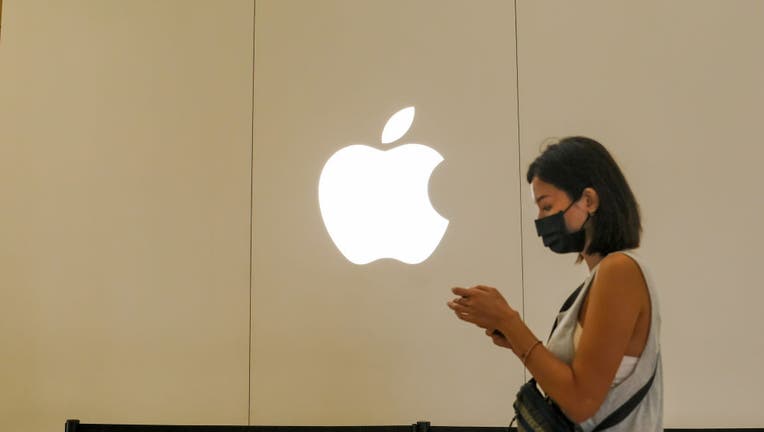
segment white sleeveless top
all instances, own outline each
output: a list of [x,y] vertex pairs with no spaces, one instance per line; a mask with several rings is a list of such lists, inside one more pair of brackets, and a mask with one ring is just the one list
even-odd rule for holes
[[[627,431],[662,431],[663,393],[662,367],[659,338],[661,322],[657,297],[651,273],[638,256],[631,251],[616,252],[622,253],[632,258],[639,266],[646,281],[651,303],[651,322],[647,342],[640,357],[635,360],[633,366],[628,366],[629,360],[625,357],[627,367],[622,360],[621,367],[630,369],[627,373],[618,369],[622,376],[618,377],[611,387],[598,411],[589,419],[577,425],[578,429],[585,432],[591,431],[601,422],[622,405],[647,383],[655,372],[655,378],[646,395],[633,411],[621,422],[608,430],[608,432]],[[571,364],[575,353],[575,335],[581,306],[598,267],[595,266],[585,281],[582,289],[571,306],[558,315],[557,325],[546,346],[550,351],[567,364]]]

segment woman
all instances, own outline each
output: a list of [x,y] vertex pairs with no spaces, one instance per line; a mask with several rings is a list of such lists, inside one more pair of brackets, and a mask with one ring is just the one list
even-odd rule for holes
[[647,392],[628,416],[607,431],[645,431],[662,430],[662,373],[659,342],[660,320],[652,279],[647,269],[631,250],[639,247],[641,230],[639,207],[619,167],[601,143],[585,137],[569,137],[549,146],[530,166],[526,175],[539,211],[535,227],[545,246],[557,253],[578,253],[578,263],[585,262],[591,272],[584,283],[565,303],[546,346],[527,327],[518,313],[494,287],[453,288],[456,298],[447,303],[459,318],[483,328],[496,345],[510,349],[519,357],[541,388],[561,409],[564,414],[584,431],[590,431],[643,388]]

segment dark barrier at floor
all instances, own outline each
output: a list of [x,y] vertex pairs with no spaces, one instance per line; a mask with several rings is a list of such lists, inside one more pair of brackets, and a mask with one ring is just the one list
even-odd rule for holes
[[[65,432],[336,432],[487,432],[512,432],[517,431],[514,427],[510,429],[506,427],[469,427],[433,426],[428,422],[418,422],[411,425],[389,426],[240,426],[222,425],[218,426],[210,425],[148,425],[106,424],[90,424],[82,423],[78,420],[67,420],[65,427]],[[744,431],[750,432],[755,431],[760,431],[764,432],[764,428],[724,428],[696,429],[668,428],[664,431],[689,432],[705,432],[716,431],[721,432]]]
[[[441,428],[436,428],[425,422],[419,422],[413,425],[391,426],[246,426],[224,425],[217,426],[209,425],[136,425],[114,424],[91,424],[81,423],[77,420],[67,420],[65,432],[335,432],[449,432]],[[481,428],[487,431],[506,432],[508,428]],[[447,428],[456,431],[466,432],[470,428]]]

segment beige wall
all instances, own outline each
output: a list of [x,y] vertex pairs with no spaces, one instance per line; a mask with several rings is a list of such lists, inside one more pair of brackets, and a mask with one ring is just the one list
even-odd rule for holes
[[[759,198],[762,181],[758,176],[764,155],[760,127],[764,114],[764,57],[762,53],[764,3],[755,1],[715,2],[683,1],[652,1],[635,3],[603,1],[569,3],[521,2],[518,7],[521,135],[522,165],[526,166],[538,153],[538,145],[545,137],[589,133],[607,145],[621,164],[642,207],[644,231],[642,255],[652,266],[662,308],[666,426],[690,427],[761,427],[764,423],[759,392],[764,385],[764,340],[758,335],[764,324],[759,308],[764,298],[759,266],[764,240],[764,205]],[[539,245],[531,222],[537,211],[526,199],[523,217],[526,308],[531,324],[545,335],[550,327],[549,319],[564,292],[574,286],[582,273],[566,258],[553,257]],[[524,184],[523,196],[531,194]]]
[[157,1],[16,1],[5,1],[0,56],[0,372],[0,422],[3,430],[24,431],[63,430],[64,420],[185,423],[246,423],[248,402],[250,177],[251,129],[252,1]]
[[[532,226],[536,211],[522,176],[545,137],[590,134],[611,148],[642,205],[645,233],[642,254],[653,266],[662,305],[667,427],[761,427],[758,391],[764,384],[760,280],[757,265],[764,233],[756,172],[764,153],[758,141],[764,95],[763,4],[757,0],[540,3],[522,0],[517,6],[518,40],[512,2],[287,0],[163,1],[73,1],[11,0],[4,2],[0,72],[0,423],[15,431],[57,430],[68,417],[90,422],[258,424],[405,424],[424,419],[440,425],[503,425],[510,417],[512,397],[525,375],[512,355],[491,346],[481,332],[455,321],[445,307],[449,286],[483,283],[499,286],[543,338],[563,297],[583,279],[586,270],[543,249]],[[388,260],[357,268],[339,254],[323,228],[317,200],[317,180],[324,162],[338,148],[359,142],[378,147],[382,126],[392,113],[408,104],[418,106],[414,125],[403,140],[432,146],[445,157],[429,183],[433,205],[451,222],[441,245],[423,265],[411,266]],[[252,107],[253,15],[256,11],[255,103]]]

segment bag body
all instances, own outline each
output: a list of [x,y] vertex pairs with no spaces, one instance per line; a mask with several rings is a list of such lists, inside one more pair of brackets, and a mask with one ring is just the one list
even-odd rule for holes
[[542,395],[537,386],[535,379],[531,379],[521,387],[513,404],[515,415],[513,422],[517,421],[517,430],[520,432],[528,431],[537,432],[559,432],[576,431],[575,424],[566,417],[555,403],[550,399]]

